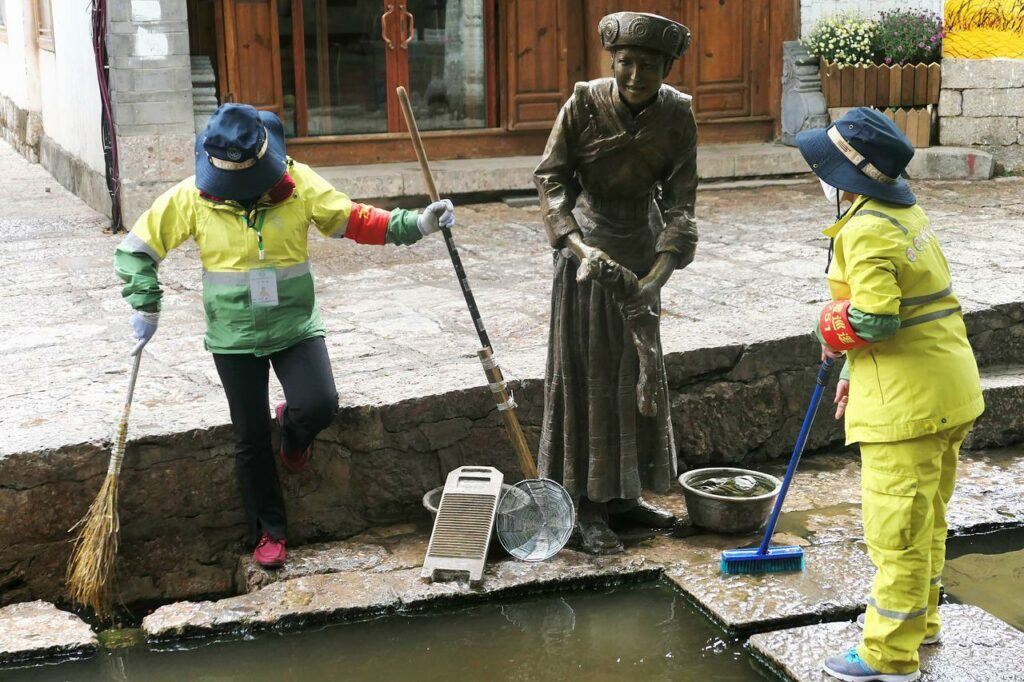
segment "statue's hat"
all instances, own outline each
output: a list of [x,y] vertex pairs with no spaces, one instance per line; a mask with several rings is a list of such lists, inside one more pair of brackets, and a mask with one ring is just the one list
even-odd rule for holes
[[691,37],[690,30],[683,24],[655,14],[634,12],[618,12],[607,15],[600,20],[598,27],[603,47],[608,50],[628,46],[642,47],[662,53],[674,59],[682,55],[689,45]]

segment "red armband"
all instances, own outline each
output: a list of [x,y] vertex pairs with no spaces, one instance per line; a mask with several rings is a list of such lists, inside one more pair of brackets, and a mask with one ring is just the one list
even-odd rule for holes
[[819,329],[826,344],[835,351],[844,351],[866,345],[869,342],[859,337],[854,330],[849,320],[848,313],[851,303],[848,299],[830,302],[822,310],[819,321]]
[[365,244],[382,245],[386,243],[386,237],[387,229],[390,218],[390,211],[385,210],[374,207],[353,202],[349,218],[344,236],[358,243]]

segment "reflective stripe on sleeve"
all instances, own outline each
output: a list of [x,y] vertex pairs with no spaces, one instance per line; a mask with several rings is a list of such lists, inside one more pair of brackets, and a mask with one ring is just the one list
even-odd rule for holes
[[867,604],[876,610],[880,615],[893,620],[906,621],[921,617],[927,614],[927,607],[908,612],[902,612],[879,607],[873,596],[867,599]]
[[909,235],[909,230],[893,217],[881,212],[869,209],[862,209],[857,212],[857,215],[868,215],[884,219],[886,220],[899,229],[905,235]]
[[902,298],[900,306],[903,307],[908,307],[917,306],[944,298],[952,293],[952,288],[948,285],[945,289],[934,293],[920,296],[907,298]]
[[[249,271],[212,272],[204,270],[203,277],[204,283],[216,285],[231,286],[248,285],[250,276]],[[289,280],[307,274],[311,272],[310,262],[306,261],[298,264],[277,269],[275,273],[277,281]]]
[[163,260],[154,249],[141,238],[133,233],[129,232],[122,241],[117,248],[128,253],[142,253],[151,257],[157,265]]
[[909,319],[901,322],[901,328],[906,328],[946,317],[961,311],[961,306],[937,311]]

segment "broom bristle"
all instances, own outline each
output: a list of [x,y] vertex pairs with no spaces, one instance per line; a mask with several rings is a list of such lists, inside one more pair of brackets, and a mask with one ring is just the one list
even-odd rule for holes
[[75,602],[92,608],[99,618],[109,614],[111,601],[113,573],[118,546],[119,522],[117,511],[119,474],[108,473],[99,492],[86,514],[71,530],[79,529],[68,568],[67,579],[70,598]]

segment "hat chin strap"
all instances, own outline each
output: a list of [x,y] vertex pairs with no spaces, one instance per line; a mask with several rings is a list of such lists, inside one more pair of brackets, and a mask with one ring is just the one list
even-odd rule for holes
[[827,134],[830,140],[837,149],[866,176],[876,181],[888,184],[896,183],[897,178],[891,177],[885,174],[872,164],[843,138],[836,127],[833,126],[828,129]]
[[213,166],[221,170],[232,171],[245,170],[255,165],[265,154],[268,148],[269,137],[264,126],[264,141],[255,158],[237,162],[214,157],[207,152],[208,159]]

